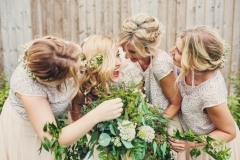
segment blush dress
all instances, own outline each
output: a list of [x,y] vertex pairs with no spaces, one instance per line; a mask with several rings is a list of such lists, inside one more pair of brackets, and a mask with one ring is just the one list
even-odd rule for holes
[[30,78],[23,67],[19,65],[12,74],[10,82],[10,90],[9,95],[7,99],[4,104],[2,112],[0,118],[0,159],[3,160],[53,160],[53,154],[42,149],[41,155],[38,150],[40,148],[41,142],[31,124],[29,120],[26,112],[22,103],[19,98],[15,96],[16,92],[22,95],[31,96],[39,96],[47,98],[54,116],[56,116],[64,114],[68,115],[68,108],[70,104],[70,97],[73,92],[73,88],[65,84],[61,85],[62,92],[57,91],[56,87],[43,85]]
[[[179,118],[182,125],[184,132],[191,128],[193,132],[198,135],[205,135],[211,132],[216,129],[210,118],[205,110],[207,108],[211,107],[227,102],[227,91],[225,82],[223,77],[220,71],[217,71],[217,74],[212,78],[204,82],[197,86],[191,86],[187,85],[184,78],[179,81],[179,88],[181,92],[182,98],[182,103],[181,110],[179,113]],[[230,152],[231,152],[231,160],[240,160],[240,133],[238,127],[235,122],[236,130],[237,134],[235,139],[225,144],[227,147],[231,148]],[[213,158],[205,152],[201,151],[201,155],[197,158],[193,158],[193,160],[208,160]],[[189,150],[186,153],[186,160],[191,160]],[[200,149],[204,147],[198,147]]]

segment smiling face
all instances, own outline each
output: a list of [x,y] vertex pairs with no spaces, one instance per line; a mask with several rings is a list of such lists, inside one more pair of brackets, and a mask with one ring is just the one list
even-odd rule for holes
[[179,67],[181,67],[181,60],[182,56],[183,44],[182,39],[179,37],[176,42],[174,48],[173,46],[170,50],[171,55],[172,54],[174,66],[175,65]]
[[120,72],[119,70],[122,63],[122,61],[120,57],[119,51],[116,45],[114,44],[112,47],[112,51],[114,55],[115,59],[115,66],[113,76],[111,77],[111,81],[113,82],[117,82],[119,80],[120,76]]
[[125,52],[126,52],[125,57],[126,59],[130,59],[132,62],[136,62],[141,59],[143,58],[137,53],[135,49],[131,44],[126,42],[127,43],[125,43],[122,45],[124,53]]

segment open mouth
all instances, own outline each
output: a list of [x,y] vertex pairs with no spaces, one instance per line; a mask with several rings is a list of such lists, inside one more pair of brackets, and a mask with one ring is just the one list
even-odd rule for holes
[[113,74],[114,76],[115,77],[119,77],[119,71],[117,70],[115,70]]

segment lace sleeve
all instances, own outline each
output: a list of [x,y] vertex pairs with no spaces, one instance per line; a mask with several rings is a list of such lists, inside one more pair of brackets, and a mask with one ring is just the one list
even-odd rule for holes
[[12,75],[10,83],[11,87],[11,89],[14,94],[17,93],[24,95],[31,96],[40,96],[47,97],[47,95],[44,91],[44,86],[40,84],[34,80],[29,77],[25,71],[25,70],[20,66],[16,68],[16,69]]
[[172,63],[170,63],[172,62],[162,57],[156,57],[155,61],[153,63],[152,70],[153,68],[153,73],[155,77],[158,81],[165,77],[166,76],[172,71],[174,70],[174,67]]
[[202,93],[201,97],[202,97],[204,104],[203,102],[202,110],[204,110],[206,108],[212,107],[223,103],[227,101],[227,91],[225,82],[219,70],[218,72],[215,78],[214,78],[210,81],[206,82],[201,88],[201,93]]

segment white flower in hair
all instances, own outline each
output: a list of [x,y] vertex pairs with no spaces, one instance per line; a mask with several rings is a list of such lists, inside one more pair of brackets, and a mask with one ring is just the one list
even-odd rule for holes
[[165,32],[165,28],[161,22],[159,24],[159,30],[161,34],[164,34]]
[[31,42],[27,42],[29,43],[25,43],[24,45],[20,45],[23,47],[23,54],[19,56],[18,62],[21,64],[22,64],[22,66],[26,71],[29,77],[32,78],[36,78],[35,74],[30,71],[27,64],[27,60],[25,56],[25,52],[27,51],[31,44]]
[[221,59],[222,64],[223,63],[227,61],[227,56],[230,52],[231,50],[230,49],[230,45],[224,41],[224,45],[223,48],[224,46],[224,51],[222,56]]

